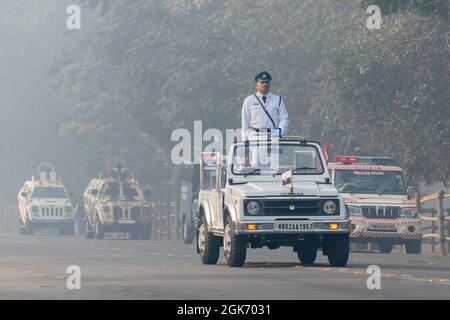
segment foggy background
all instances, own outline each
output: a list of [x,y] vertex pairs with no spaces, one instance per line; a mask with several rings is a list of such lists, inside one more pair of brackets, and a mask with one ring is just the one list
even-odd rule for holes
[[[410,184],[450,182],[449,34],[447,1],[419,1],[407,6],[395,5],[395,1],[369,1],[383,8],[382,30],[367,30],[366,25],[368,1],[285,0],[281,1],[156,1],[130,0],[124,1],[0,0],[0,182],[0,200],[5,204],[15,204],[17,193],[25,180],[36,174],[38,163],[52,161],[66,188],[80,195],[89,181],[105,169],[105,159],[116,156],[125,159],[142,184],[152,190],[153,198],[174,197],[173,187],[177,182],[177,169],[171,165],[170,150],[176,143],[170,141],[171,132],[178,128],[192,129],[195,120],[203,120],[203,131],[209,128],[239,128],[242,100],[254,91],[253,76],[264,69],[274,76],[272,91],[283,96],[290,116],[290,132],[329,143],[333,154],[353,154],[397,157],[406,171]],[[66,8],[74,3],[81,6],[82,30],[68,30]]]

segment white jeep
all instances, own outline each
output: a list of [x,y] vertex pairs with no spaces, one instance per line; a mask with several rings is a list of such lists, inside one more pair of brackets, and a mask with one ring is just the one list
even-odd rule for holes
[[[220,247],[224,246],[224,254],[230,267],[241,267],[245,264],[247,247],[260,248],[266,246],[270,249],[276,249],[282,246],[291,246],[303,265],[313,265],[320,247],[332,266],[346,266],[349,254],[349,219],[344,202],[330,182],[330,176],[325,163],[324,154],[319,143],[305,140],[299,137],[279,138],[266,136],[239,143],[235,143],[230,146],[226,160],[219,153],[203,152],[200,167],[200,182],[197,242],[197,250],[204,264],[216,264],[219,257]],[[289,181],[283,181],[282,176]]]

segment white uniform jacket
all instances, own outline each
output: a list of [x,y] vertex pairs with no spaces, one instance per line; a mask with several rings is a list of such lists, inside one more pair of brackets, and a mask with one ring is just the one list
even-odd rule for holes
[[274,125],[254,95],[248,96],[244,101],[242,111],[242,128],[243,140],[245,141],[252,130],[250,129],[264,129],[281,128],[281,134],[285,135],[288,129],[288,114],[285,108],[284,101],[280,96],[269,93],[266,95],[267,99],[265,104],[262,98],[262,95],[258,92],[256,95],[272,118],[275,123],[275,127]]

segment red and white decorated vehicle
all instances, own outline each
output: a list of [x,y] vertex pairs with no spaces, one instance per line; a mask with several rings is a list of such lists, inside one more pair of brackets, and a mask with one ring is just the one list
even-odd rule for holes
[[391,253],[393,245],[404,244],[406,253],[421,253],[421,220],[418,210],[414,201],[408,200],[407,191],[404,181],[403,169],[395,165],[396,159],[384,157],[368,157],[344,156],[336,158],[334,162],[330,162],[328,166],[333,184],[344,199],[350,215],[351,225],[351,231],[350,238],[352,242],[365,243],[377,243],[380,251],[384,253]]

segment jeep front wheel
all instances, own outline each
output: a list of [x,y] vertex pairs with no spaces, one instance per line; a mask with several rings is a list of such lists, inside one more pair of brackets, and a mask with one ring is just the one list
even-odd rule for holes
[[86,231],[85,235],[86,239],[93,239],[95,236],[95,232],[92,228],[87,218],[86,220]]
[[95,238],[98,239],[104,239],[105,237],[105,229],[103,224],[97,219],[96,221],[95,228]]
[[297,253],[298,257],[300,261],[303,266],[313,265],[316,259],[317,255],[317,248],[314,244],[309,246],[305,246],[301,247]]
[[244,265],[246,258],[247,241],[245,237],[241,236],[235,234],[235,228],[231,218],[228,216],[225,227],[224,232],[223,247],[224,245],[224,253],[229,266],[232,267],[241,267]]
[[393,248],[393,244],[388,242],[379,242],[378,245],[380,253],[391,253]]
[[208,228],[207,223],[205,216],[202,216],[198,233],[198,241],[197,241],[200,254],[201,258],[203,264],[216,264],[219,258],[220,248],[219,238],[208,232]]
[[421,252],[421,240],[419,239],[417,240],[408,240],[405,244],[405,252],[408,254],[420,254]]
[[334,235],[329,235],[326,240],[326,250],[328,257],[329,262],[331,266],[336,267],[344,267],[347,263],[349,255],[349,249],[350,245],[349,240],[349,235],[345,234],[338,234]]

